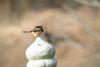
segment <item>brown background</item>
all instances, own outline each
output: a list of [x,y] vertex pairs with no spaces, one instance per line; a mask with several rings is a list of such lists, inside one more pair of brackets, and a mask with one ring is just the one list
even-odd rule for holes
[[22,31],[25,30],[30,30],[34,28],[34,26],[39,25],[43,25],[48,33],[48,35],[43,35],[48,39],[48,43],[49,42],[55,46],[56,50],[56,56],[58,63],[57,67],[100,67],[100,24],[100,11],[99,7],[95,7],[88,5],[85,4],[85,5],[78,2],[76,2],[73,0],[0,0],[0,67],[26,67],[26,65],[28,61],[26,57],[25,56],[25,51],[28,46],[35,40],[34,36],[30,34],[23,34]]

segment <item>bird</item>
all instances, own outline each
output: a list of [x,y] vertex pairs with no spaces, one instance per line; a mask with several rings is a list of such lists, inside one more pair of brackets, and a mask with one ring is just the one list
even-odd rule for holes
[[35,26],[35,28],[33,30],[29,31],[23,31],[23,33],[32,33],[35,37],[39,37],[44,33],[44,29],[43,29],[42,25],[38,25],[40,26]]
[[[34,26],[36,27],[32,30],[28,31],[23,31],[23,33],[32,33],[35,37],[39,37],[44,38],[43,39],[52,44],[55,44],[59,42],[67,40],[66,39],[66,38],[62,36],[53,34],[53,33],[46,31],[45,27],[41,25],[37,25],[39,26]],[[41,36],[43,33],[43,36],[41,37]]]

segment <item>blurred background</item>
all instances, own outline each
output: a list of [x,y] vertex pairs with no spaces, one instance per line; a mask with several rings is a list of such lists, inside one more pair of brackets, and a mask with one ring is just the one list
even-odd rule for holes
[[57,67],[100,67],[100,0],[0,0],[0,54],[0,67],[26,67],[26,65],[28,61],[25,55],[25,51],[28,46],[35,40],[34,36],[30,34],[23,34],[22,31],[25,30],[31,30],[37,25],[42,25],[44,26],[46,31],[47,31],[44,35],[44,36],[48,42],[55,46],[56,50],[56,56],[58,63]]

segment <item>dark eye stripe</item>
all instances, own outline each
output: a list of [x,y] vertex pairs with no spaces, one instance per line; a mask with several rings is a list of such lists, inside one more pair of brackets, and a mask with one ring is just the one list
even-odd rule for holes
[[41,27],[43,26],[37,26],[32,30],[29,32],[44,32],[43,28]]
[[43,30],[35,30],[32,32],[43,32]]

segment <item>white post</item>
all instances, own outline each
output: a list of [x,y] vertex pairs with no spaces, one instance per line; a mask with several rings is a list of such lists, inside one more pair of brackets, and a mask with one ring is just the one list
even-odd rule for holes
[[57,63],[57,62],[54,56],[55,56],[55,48],[50,44],[44,40],[40,37],[36,37],[36,39],[26,50],[26,56],[29,61],[27,64],[27,67],[56,67]]

